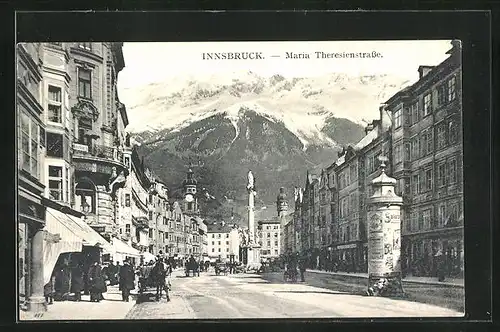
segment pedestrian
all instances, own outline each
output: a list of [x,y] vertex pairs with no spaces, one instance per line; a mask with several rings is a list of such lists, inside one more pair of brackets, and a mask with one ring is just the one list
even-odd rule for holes
[[122,293],[122,301],[129,302],[130,291],[135,288],[135,275],[134,270],[130,263],[128,259],[126,259],[120,269],[119,274],[119,289]]
[[437,268],[437,272],[438,280],[439,282],[443,282],[445,279],[446,266],[445,265],[444,255],[443,255],[441,250],[438,250],[438,251],[435,256]]
[[117,260],[115,269],[116,271],[116,276],[115,274],[117,284],[119,284],[119,274],[121,267],[119,260],[118,262]]
[[79,302],[80,300],[81,302],[81,292],[82,292],[84,288],[84,284],[83,269],[80,263],[78,263],[73,267],[71,275],[71,292],[75,294],[75,301]]
[[104,299],[102,293],[107,291],[105,280],[102,271],[102,267],[97,259],[90,268],[88,274],[89,278],[90,298],[90,302],[99,302]]
[[117,267],[112,261],[108,267],[108,278],[110,286],[114,286],[114,285],[118,284],[117,275],[119,271],[117,268]]
[[305,282],[305,276],[304,276],[306,269],[306,259],[304,257],[300,257],[302,258],[299,258],[299,266],[301,282]]
[[56,277],[55,279],[55,275],[53,272],[49,281],[44,287],[44,295],[46,303],[50,305],[53,304],[54,296],[55,283]]

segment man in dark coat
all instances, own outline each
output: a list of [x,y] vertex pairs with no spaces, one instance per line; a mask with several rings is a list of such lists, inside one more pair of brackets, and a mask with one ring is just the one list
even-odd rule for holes
[[306,258],[304,257],[300,257],[299,260],[299,266],[301,282],[305,282],[305,279],[304,274],[306,270]]
[[76,294],[75,295],[75,301],[81,301],[81,293],[84,288],[84,284],[83,271],[82,267],[79,263],[72,268],[71,278],[71,292]]
[[125,260],[123,266],[121,266],[119,273],[119,288],[122,293],[122,300],[128,302],[129,302],[130,290],[135,289],[135,275],[134,270],[130,264],[128,260]]
[[107,290],[105,279],[102,272],[102,268],[99,262],[95,261],[93,265],[90,268],[88,273],[90,290],[90,302],[99,302],[104,299],[102,293],[106,292]]

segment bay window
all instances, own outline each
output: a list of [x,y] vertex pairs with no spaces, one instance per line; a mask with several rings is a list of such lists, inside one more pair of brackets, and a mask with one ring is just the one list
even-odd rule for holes
[[63,199],[63,168],[59,166],[55,166],[49,165],[49,197],[54,200],[58,201],[62,201]]
[[56,123],[62,123],[62,91],[60,87],[49,85],[48,88],[48,121]]
[[450,78],[447,83],[448,97],[448,101],[453,101],[456,97],[456,77],[454,76]]

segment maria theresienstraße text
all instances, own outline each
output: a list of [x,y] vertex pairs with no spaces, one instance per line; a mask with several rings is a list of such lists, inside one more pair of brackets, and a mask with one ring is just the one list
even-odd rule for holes
[[202,60],[263,60],[269,57],[272,58],[299,59],[337,59],[348,58],[352,59],[367,58],[367,59],[374,58],[381,58],[384,56],[379,52],[374,51],[368,52],[327,52],[317,51],[312,53],[298,52],[285,52],[284,56],[277,54],[272,54],[267,57],[261,52],[233,52],[211,53],[202,52]]

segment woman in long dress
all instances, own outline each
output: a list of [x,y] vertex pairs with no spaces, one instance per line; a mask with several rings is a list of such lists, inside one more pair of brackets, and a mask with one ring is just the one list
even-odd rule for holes
[[89,279],[90,293],[90,302],[99,302],[104,299],[102,293],[106,292],[107,288],[104,277],[102,272],[102,268],[98,261],[95,261],[93,265],[90,267],[88,275]]

